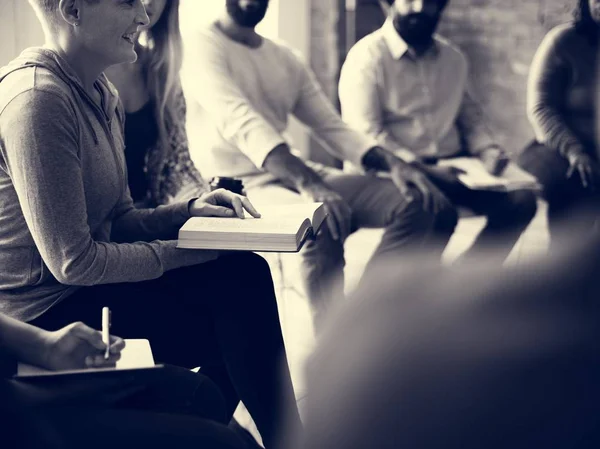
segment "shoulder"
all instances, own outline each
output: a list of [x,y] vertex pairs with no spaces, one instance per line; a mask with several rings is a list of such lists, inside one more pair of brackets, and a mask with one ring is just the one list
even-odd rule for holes
[[466,54],[459,48],[459,46],[442,36],[435,34],[435,40],[436,44],[441,54],[445,56],[461,62],[467,63],[468,61]]
[[387,52],[389,53],[382,30],[380,29],[365,36],[355,43],[349,51],[345,61],[344,65],[361,66],[370,66],[382,59]]
[[29,67],[16,70],[5,77],[0,83],[0,117],[10,104],[18,100],[20,104],[19,116],[41,117],[47,114],[54,114],[59,111],[63,114],[72,114],[73,110],[71,98],[73,94],[67,84],[47,69],[36,67]]
[[548,49],[553,49],[560,51],[569,47],[577,47],[582,41],[583,37],[577,32],[573,23],[568,23],[559,25],[550,30],[545,36],[540,47],[544,47]]

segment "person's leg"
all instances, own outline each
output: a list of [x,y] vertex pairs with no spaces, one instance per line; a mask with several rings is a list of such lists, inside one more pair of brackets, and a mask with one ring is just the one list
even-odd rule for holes
[[556,152],[537,142],[533,142],[519,155],[518,164],[524,169],[536,177],[542,186],[542,194],[548,205],[548,221],[552,249],[560,240],[560,235],[564,233],[567,225],[576,225],[579,232],[587,233],[592,226],[594,219],[594,212],[589,213],[588,205],[593,206],[598,200],[597,196],[590,194],[583,186],[577,176],[566,178],[569,165],[567,160]]
[[459,183],[446,183],[435,181],[438,186],[453,204],[471,209],[477,214],[487,216],[487,221],[486,225],[476,238],[471,248],[460,256],[460,260],[484,255],[488,258],[492,258],[500,263],[505,260],[521,235],[535,215],[537,208],[537,201],[534,192],[524,190],[507,192],[476,190],[470,189]]
[[[290,375],[279,319],[274,289],[269,267],[263,258],[253,253],[234,253],[220,258],[204,266],[189,267],[180,271],[174,282],[187,285],[188,293],[182,296],[181,300],[186,310],[192,310],[196,307],[206,308],[213,320],[215,333],[227,371],[235,388],[251,415],[262,437],[266,448],[277,447],[281,436],[279,432],[283,427],[286,420],[290,420],[299,428],[300,422]],[[198,294],[197,280],[201,277],[213,280]],[[207,372],[210,377],[210,366]]]
[[436,213],[424,210],[421,194],[415,189],[411,190],[413,200],[407,201],[390,179],[380,177],[339,173],[326,176],[326,180],[348,203],[352,211],[353,230],[360,228],[385,228],[384,234],[368,266],[369,267],[382,257],[407,258],[416,252],[422,252],[439,259],[458,221],[455,209],[446,210]]
[[47,421],[65,441],[61,447],[68,449],[93,448],[103,449],[110,448],[118,449],[141,448],[182,448],[247,449],[244,444],[234,431],[220,423],[188,415],[181,415],[138,410],[124,409],[72,408],[67,407],[48,410]]
[[[113,311],[113,332],[126,338],[149,338],[157,361],[190,368],[200,365],[222,390],[226,397],[239,394],[253,418],[267,447],[273,447],[280,421],[287,415],[298,416],[286,359],[273,286],[268,264],[260,257],[251,253],[236,253],[202,264],[171,271],[156,280],[137,283],[96,286],[82,289],[47,312],[33,323],[45,328],[56,329],[73,321],[80,320],[97,326],[102,305],[108,305]],[[229,395],[219,378],[211,377],[211,369],[227,374],[226,382],[233,386]],[[224,362],[226,370],[220,367]]]
[[[345,264],[343,242],[337,241],[332,238],[326,223],[323,223],[316,239],[306,241],[300,253],[301,260],[300,269],[300,274],[303,284],[303,288],[309,300],[313,317],[313,325],[318,332],[326,316],[326,312],[334,300],[344,297],[344,268]],[[248,197],[257,207],[260,212],[260,205],[304,203],[306,200],[297,193],[290,190],[280,184],[274,183],[248,189]]]

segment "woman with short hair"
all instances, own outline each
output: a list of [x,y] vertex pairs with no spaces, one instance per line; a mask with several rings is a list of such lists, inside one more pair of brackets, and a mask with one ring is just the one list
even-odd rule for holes
[[213,251],[185,250],[176,247],[177,231],[190,216],[243,216],[245,208],[252,216],[260,216],[245,197],[221,190],[155,209],[136,209],[127,184],[123,131],[124,113],[116,90],[102,73],[110,66],[135,61],[136,34],[150,22],[141,0],[30,0],[44,27],[46,46],[28,49],[0,71],[0,267],[0,312],[52,331],[78,320],[94,325],[103,305],[112,308],[114,331],[125,338],[149,338],[157,361],[187,368],[202,366],[202,372],[217,384],[226,400],[229,416],[241,398],[256,423],[266,448],[275,447],[283,417],[290,414],[299,422],[284,346],[270,270],[264,259],[252,253],[221,254]]

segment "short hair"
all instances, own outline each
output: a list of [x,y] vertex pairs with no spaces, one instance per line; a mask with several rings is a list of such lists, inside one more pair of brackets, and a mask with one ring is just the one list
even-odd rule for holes
[[29,2],[33,7],[37,9],[41,12],[47,13],[57,11],[60,0],[29,0]]

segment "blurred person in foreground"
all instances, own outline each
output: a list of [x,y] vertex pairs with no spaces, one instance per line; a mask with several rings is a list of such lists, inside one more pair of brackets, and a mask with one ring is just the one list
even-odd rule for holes
[[36,379],[11,379],[18,361],[53,371],[113,366],[119,359],[125,344],[121,338],[111,336],[109,359],[104,358],[105,347],[100,332],[78,322],[52,332],[18,321],[0,313],[0,420],[2,427],[0,434],[0,447],[7,449],[18,448],[22,449],[129,448],[133,447],[156,448],[176,448],[205,447],[224,449],[242,449],[247,448],[231,429],[226,427],[227,419],[225,400],[215,385],[202,374],[171,366],[155,370],[106,373],[79,377]]
[[383,265],[361,284],[347,305],[325,329],[319,346],[309,363],[305,412],[306,438],[298,447],[315,449],[408,448],[431,449],[530,449],[534,448],[589,449],[600,447],[600,300],[600,238],[597,233],[592,240],[570,239],[553,257],[535,261],[526,266],[499,271],[485,259],[459,267],[411,266],[402,271]]
[[[401,256],[430,243],[431,253],[440,256],[456,224],[456,220],[445,220],[446,200],[438,194],[437,188],[420,172],[377,144],[375,140],[347,126],[324,94],[313,74],[295,50],[284,43],[266,38],[255,30],[268,10],[269,0],[226,0],[222,12],[216,21],[199,29],[183,25],[184,55],[181,76],[187,107],[187,131],[192,157],[206,176],[230,176],[242,178],[250,199],[265,204],[274,200],[292,204],[307,201],[324,202],[329,215],[315,240],[307,242],[302,252],[301,276],[310,302],[317,330],[333,298],[343,296],[344,241],[349,234],[362,227],[385,228],[385,233],[371,260],[391,254]],[[350,174],[301,159],[296,153],[287,133],[288,122],[291,114],[309,127],[332,154],[371,172],[390,172],[390,179],[362,174]],[[189,17],[203,8],[194,0],[182,2],[181,15]]]
[[382,27],[359,41],[348,53],[340,75],[339,94],[343,119],[355,129],[370,136],[428,177],[452,206],[445,211],[450,221],[457,220],[457,207],[464,207],[487,217],[487,223],[469,250],[461,256],[463,259],[473,257],[492,247],[499,263],[504,261],[521,235],[536,214],[536,195],[530,190],[520,190],[504,192],[469,189],[458,180],[459,171],[450,167],[444,167],[434,164],[439,159],[466,156],[480,159],[488,171],[495,175],[501,174],[509,162],[508,154],[494,138],[483,116],[482,110],[468,88],[469,76],[466,56],[454,45],[435,32],[449,0],[379,0],[388,17]]
[[[560,25],[551,30],[545,37],[534,57],[529,74],[527,101],[527,113],[536,138],[520,155],[520,165],[538,178],[543,187],[543,194],[548,203],[548,219],[553,249],[557,234],[563,226],[571,226],[574,234],[586,235],[598,219],[600,211],[600,173],[597,133],[598,105],[596,101],[600,21],[600,0],[575,0],[574,20],[570,23]],[[580,210],[587,211],[588,221],[576,223],[570,219]],[[580,228],[572,228],[577,223]]]

